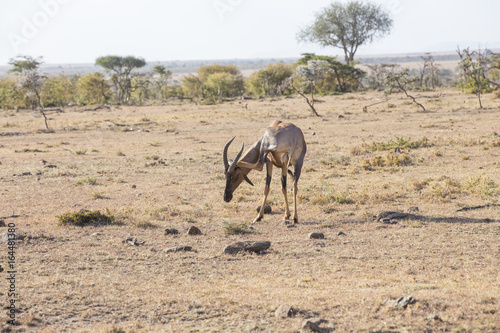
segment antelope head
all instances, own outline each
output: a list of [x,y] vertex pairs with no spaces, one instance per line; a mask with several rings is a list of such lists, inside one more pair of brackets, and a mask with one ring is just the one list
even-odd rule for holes
[[247,175],[250,169],[243,169],[237,164],[243,152],[244,144],[243,144],[241,149],[238,153],[233,161],[229,163],[227,155],[228,149],[230,145],[235,138],[234,136],[225,146],[223,152],[224,171],[226,180],[226,185],[224,193],[224,202],[230,202],[233,197],[233,193],[244,180],[253,186],[253,183],[248,179]]

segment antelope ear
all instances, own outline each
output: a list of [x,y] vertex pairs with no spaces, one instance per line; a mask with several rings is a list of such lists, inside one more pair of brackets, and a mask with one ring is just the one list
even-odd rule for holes
[[251,186],[255,186],[254,185],[245,174],[244,177],[245,181],[247,181]]

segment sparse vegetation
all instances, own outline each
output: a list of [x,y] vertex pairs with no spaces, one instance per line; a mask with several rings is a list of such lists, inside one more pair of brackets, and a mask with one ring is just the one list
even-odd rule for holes
[[97,178],[88,176],[82,179],[77,181],[76,184],[79,185],[85,185],[83,184],[92,185],[97,185]]
[[250,233],[250,231],[246,223],[237,223],[225,221],[224,221],[220,224],[221,228],[225,234],[230,235],[245,234]]
[[[304,116],[305,103],[297,97],[275,101],[255,99],[210,105],[179,103],[139,106],[115,106],[102,111],[83,111],[80,105],[49,113],[54,134],[40,132],[29,111],[0,111],[2,187],[2,205],[23,219],[6,217],[6,223],[14,221],[25,240],[19,244],[21,268],[27,272],[42,272],[20,282],[21,290],[34,291],[22,299],[24,311],[17,313],[20,331],[106,331],[121,312],[126,314],[116,326],[127,331],[298,331],[309,314],[330,320],[321,326],[339,331],[429,330],[495,332],[500,326],[496,313],[500,263],[497,254],[499,220],[498,107],[488,94],[482,99],[487,112],[472,112],[478,100],[455,89],[438,88],[431,95],[440,94],[441,105],[430,114],[409,111],[401,99],[390,99],[396,107],[388,109],[387,104],[373,105],[367,113],[361,108],[380,97],[380,92],[366,91],[345,96],[321,96],[322,119]],[[299,224],[291,226],[283,222],[284,211],[279,172],[274,169],[269,198],[274,211],[261,222],[249,225],[262,198],[266,174],[254,171],[248,175],[256,186],[241,185],[232,203],[223,202],[224,175],[221,169],[223,145],[234,135],[246,143],[260,135],[271,119],[281,116],[280,107],[304,132],[309,147],[299,185]],[[226,245],[242,241],[271,241],[270,249],[262,254],[241,253],[235,256],[222,254]],[[417,301],[401,311],[381,305],[387,297],[396,298],[411,294]],[[294,317],[283,320],[275,319],[274,310],[284,302],[298,309]],[[382,211],[409,213],[405,218],[380,220],[375,217]],[[191,226],[197,226],[203,234],[194,238],[186,233]],[[325,234],[322,240],[307,239],[308,234],[319,230]],[[165,252],[168,248],[186,246],[193,251]],[[154,160],[166,161],[161,167],[145,167]],[[50,310],[50,326],[46,315],[35,321],[32,317]],[[164,234],[165,228],[177,228],[178,234]],[[93,191],[107,199],[96,200],[89,194]],[[93,321],[75,321],[75,313]],[[89,149],[85,155],[77,156],[75,150]],[[443,320],[428,319],[434,314]]]
[[98,226],[115,224],[116,222],[114,215],[110,212],[102,213],[99,211],[93,211],[81,210],[77,212],[71,212],[56,216],[59,225],[68,226],[70,225],[83,227],[89,225]]

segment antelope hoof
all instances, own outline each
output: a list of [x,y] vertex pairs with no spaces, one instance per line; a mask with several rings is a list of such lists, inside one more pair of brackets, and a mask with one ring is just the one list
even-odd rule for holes
[[296,224],[298,224],[298,217],[294,217],[293,219],[293,223]]
[[255,223],[261,221],[263,217],[261,216],[259,216],[255,218],[252,223]]
[[284,221],[289,220],[290,216],[290,214],[285,214],[283,218]]

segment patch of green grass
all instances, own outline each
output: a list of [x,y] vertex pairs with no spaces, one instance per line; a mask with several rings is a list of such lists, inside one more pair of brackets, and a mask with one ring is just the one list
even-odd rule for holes
[[95,225],[110,225],[116,223],[115,216],[108,211],[104,214],[99,211],[91,211],[81,210],[77,212],[66,213],[61,215],[57,215],[56,217],[58,220],[58,224],[67,226],[70,225],[78,226]]
[[91,185],[97,185],[97,178],[88,176],[76,182],[77,185],[82,185],[86,184]]
[[100,192],[94,191],[89,195],[94,199],[96,200],[101,199],[107,199],[107,197],[106,197],[104,192]]
[[373,151],[381,151],[395,149],[414,149],[424,147],[429,147],[432,145],[426,137],[422,138],[423,139],[413,141],[409,139],[405,139],[402,137],[396,137],[396,140],[390,140],[386,142],[373,142],[367,146]]
[[246,223],[242,223],[238,224],[238,223],[223,221],[220,225],[225,234],[228,235],[243,234],[250,233],[250,231],[247,226]]
[[84,155],[88,152],[87,151],[86,149],[79,149],[75,151],[75,154],[78,155]]
[[157,147],[161,145],[160,144],[158,141],[155,141],[148,144],[153,147]]
[[45,151],[43,151],[38,149],[34,149],[24,148],[26,149],[19,150],[15,150],[15,153],[40,153]]

